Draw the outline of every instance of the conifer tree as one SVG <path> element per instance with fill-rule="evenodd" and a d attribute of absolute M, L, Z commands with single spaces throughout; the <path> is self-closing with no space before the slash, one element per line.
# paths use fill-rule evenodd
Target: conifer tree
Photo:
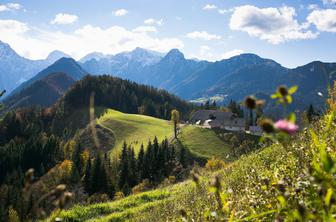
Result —
<path fill-rule="evenodd" d="M 119 188 L 123 188 L 127 182 L 127 181 L 129 177 L 129 166 L 128 151 L 126 142 L 124 142 L 122 149 L 122 151 L 120 161 L 120 165 L 119 182 Z"/>
<path fill-rule="evenodd" d="M 181 163 L 183 167 L 185 167 L 187 163 L 186 150 L 183 146 L 180 151 L 179 162 Z"/>
<path fill-rule="evenodd" d="M 137 173 L 136 164 L 137 164 L 135 156 L 134 149 L 130 147 L 129 150 L 129 173 L 128 184 L 132 187 L 136 185 L 138 181 L 137 178 Z"/>
<path fill-rule="evenodd" d="M 99 192 L 106 193 L 107 191 L 107 180 L 105 167 L 102 161 L 102 158 L 100 154 L 97 154 L 97 157 L 95 158 L 93 166 L 91 182 L 92 182 L 92 192 L 95 193 Z"/>
<path fill-rule="evenodd" d="M 144 163 L 145 153 L 143 144 L 141 144 L 140 150 L 138 154 L 137 163 L 138 176 L 137 174 L 138 181 L 142 181 L 142 180 L 144 177 Z"/>

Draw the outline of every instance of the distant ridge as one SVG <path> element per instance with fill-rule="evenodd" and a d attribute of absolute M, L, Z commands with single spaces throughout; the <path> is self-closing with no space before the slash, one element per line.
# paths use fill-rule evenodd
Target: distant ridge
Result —
<path fill-rule="evenodd" d="M 78 80 L 85 76 L 87 73 L 74 59 L 70 58 L 65 58 L 63 57 L 45 69 L 40 72 L 32 78 L 29 80 L 23 83 L 12 92 L 9 96 L 9 97 L 21 92 L 24 89 L 28 87 L 34 83 L 34 82 L 43 78 L 51 73 L 55 73 L 60 72 L 68 74 L 69 76 L 75 80 Z"/>
<path fill-rule="evenodd" d="M 10 97 L 5 100 L 5 109 L 10 110 L 18 108 L 35 106 L 46 107 L 53 105 L 75 82 L 73 78 L 67 74 L 58 72 L 59 73 L 52 73 L 34 82 L 29 86 L 23 89 L 21 92 Z"/>
<path fill-rule="evenodd" d="M 10 46 L 9 44 L 0 41 L 0 89 L 5 89 L 9 93 L 15 88 L 22 83 L 33 77 L 37 73 L 43 69 L 50 65 L 62 57 L 71 57 L 64 53 L 56 50 L 50 53 L 46 59 L 37 60 L 33 60 L 25 58 L 16 53 Z"/>

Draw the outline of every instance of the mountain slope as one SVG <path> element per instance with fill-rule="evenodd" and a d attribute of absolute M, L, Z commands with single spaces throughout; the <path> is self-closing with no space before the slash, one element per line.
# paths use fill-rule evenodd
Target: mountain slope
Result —
<path fill-rule="evenodd" d="M 68 55 L 63 52 L 58 50 L 55 50 L 50 53 L 49 54 L 45 60 L 50 64 L 51 64 L 64 57 L 65 58 L 70 58 L 72 57 Z"/>
<path fill-rule="evenodd" d="M 133 77 L 136 81 L 151 85 L 171 91 L 178 84 L 185 79 L 195 72 L 204 69 L 209 63 L 205 61 L 198 61 L 187 59 L 185 59 L 184 55 L 177 49 L 173 49 L 167 53 L 159 62 L 151 66 L 146 67 L 142 74 L 143 75 L 138 75 Z"/>
<path fill-rule="evenodd" d="M 158 62 L 162 58 L 162 54 L 157 52 L 140 48 L 137 48 L 132 51 L 119 53 L 115 55 L 104 55 L 100 53 L 92 53 L 84 57 L 80 60 L 82 63 L 82 67 L 92 74 L 98 75 L 105 74 L 110 74 L 127 79 L 135 80 L 131 76 L 142 72 L 143 68 L 147 66 L 152 65 Z"/>
<path fill-rule="evenodd" d="M 7 98 L 5 101 L 5 106 L 6 110 L 10 110 L 21 107 L 33 106 L 37 106 L 46 107 L 53 105 L 59 98 L 61 96 L 75 83 L 74 79 L 68 75 L 64 73 L 52 73 L 34 82 L 29 86 L 25 88 L 19 93 Z"/>
<path fill-rule="evenodd" d="M 243 100 L 246 95 L 253 94 L 260 94 L 269 95 L 274 92 L 279 85 L 285 85 L 289 86 L 298 85 L 299 89 L 294 97 L 295 103 L 288 108 L 291 110 L 304 110 L 311 104 L 320 109 L 324 109 L 326 97 L 318 95 L 319 91 L 324 95 L 328 94 L 327 89 L 336 79 L 336 63 L 331 63 L 313 62 L 304 66 L 293 69 L 288 69 L 278 65 L 262 64 L 247 66 L 240 69 L 223 78 L 210 88 L 204 91 L 202 95 L 214 95 L 218 94 L 225 95 L 229 99 L 234 99 L 239 101 Z"/>
<path fill-rule="evenodd" d="M 52 52 L 48 55 L 46 59 L 38 60 L 31 60 L 23 57 L 19 55 L 7 44 L 1 41 L 0 42 L 0 89 L 5 89 L 9 93 L 16 87 L 34 76 L 37 73 L 48 66 L 53 63 L 57 60 L 63 57 L 71 57 L 60 51 L 56 50 Z"/>
<path fill-rule="evenodd" d="M 5 43 L 0 41 L 0 89 L 6 89 L 8 93 L 14 88 L 31 77 L 40 70 L 46 66 L 45 62 L 41 60 L 30 60 L 22 57 L 17 54 L 9 45 Z"/>
<path fill-rule="evenodd" d="M 51 73 L 53 73 L 60 72 L 65 73 L 75 80 L 78 80 L 85 76 L 87 73 L 74 59 L 70 58 L 61 58 L 51 65 L 34 76 L 34 77 L 23 83 L 14 90 L 8 97 L 8 98 L 16 94 L 21 92 L 24 89 L 30 86 L 35 82 L 43 78 Z"/>
<path fill-rule="evenodd" d="M 205 96 L 207 91 L 213 87 L 223 82 L 230 84 L 230 82 L 226 81 L 225 77 L 230 75 L 235 72 L 245 67 L 249 67 L 258 65 L 263 64 L 270 64 L 274 67 L 276 63 L 272 61 L 267 59 L 263 59 L 256 55 L 252 54 L 241 54 L 243 55 L 236 56 L 229 59 L 223 60 L 216 62 L 208 64 L 205 69 L 197 71 L 193 74 L 188 76 L 186 79 L 176 86 L 174 88 L 172 91 L 178 95 L 184 98 L 193 99 L 200 97 Z M 246 84 L 243 81 L 242 84 Z M 208 95 L 213 96 L 214 94 Z M 241 88 L 236 88 L 239 90 Z"/>
<path fill-rule="evenodd" d="M 180 113 L 182 119 L 186 119 L 192 108 L 190 104 L 163 90 L 159 90 L 152 87 L 138 84 L 127 80 L 123 80 L 119 78 L 103 75 L 105 76 L 86 76 L 81 80 L 76 82 L 72 88 L 60 99 L 54 107 L 56 115 L 54 120 L 53 131 L 59 134 L 63 133 L 64 128 L 68 128 L 72 135 L 76 129 L 84 128 L 91 122 L 88 111 L 90 107 L 94 107 L 98 117 L 103 114 L 104 110 L 108 108 L 117 110 L 121 112 L 132 114 L 141 114 L 168 120 L 170 117 L 171 110 L 176 108 Z M 90 98 L 94 98 L 91 102 L 95 102 L 90 104 Z"/>

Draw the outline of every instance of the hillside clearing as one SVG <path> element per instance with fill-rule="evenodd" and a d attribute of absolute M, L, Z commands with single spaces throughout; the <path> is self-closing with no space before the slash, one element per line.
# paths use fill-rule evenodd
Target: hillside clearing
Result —
<path fill-rule="evenodd" d="M 116 110 L 108 109 L 97 121 L 98 124 L 112 132 L 115 138 L 115 144 L 113 148 L 113 152 L 120 150 L 125 140 L 128 145 L 132 145 L 136 152 L 140 149 L 141 144 L 147 145 L 147 143 L 157 137 L 158 141 L 162 141 L 163 139 L 171 137 L 173 132 L 173 126 L 169 121 L 156 118 L 148 116 L 135 114 L 128 114 L 117 111 Z"/>
<path fill-rule="evenodd" d="M 195 126 L 190 126 L 190 125 L 183 128 L 182 129 L 179 137 L 180 141 L 184 147 L 188 149 L 191 153 L 197 156 L 202 157 L 209 159 L 209 158 L 216 157 L 224 159 L 230 159 L 230 146 L 221 140 L 216 134 L 213 130 L 203 128 Z"/>

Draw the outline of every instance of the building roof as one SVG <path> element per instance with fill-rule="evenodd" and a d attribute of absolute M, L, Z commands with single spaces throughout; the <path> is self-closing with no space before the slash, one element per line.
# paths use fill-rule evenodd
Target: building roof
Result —
<path fill-rule="evenodd" d="M 243 118 L 237 118 L 234 117 L 227 119 L 223 121 L 223 125 L 225 126 L 238 127 L 245 127 L 245 119 Z"/>
<path fill-rule="evenodd" d="M 191 118 L 191 121 L 195 122 L 200 120 L 203 122 L 209 119 L 211 119 L 222 122 L 227 119 L 229 119 L 235 115 L 231 112 L 227 112 L 218 110 L 199 110 L 195 112 L 194 112 Z"/>

